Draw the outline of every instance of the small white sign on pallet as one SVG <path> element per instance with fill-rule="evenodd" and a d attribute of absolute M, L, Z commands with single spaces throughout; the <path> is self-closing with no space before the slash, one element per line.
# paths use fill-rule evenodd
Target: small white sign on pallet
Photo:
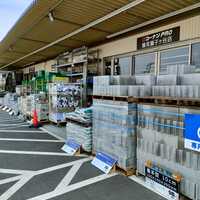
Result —
<path fill-rule="evenodd" d="M 82 145 L 78 144 L 75 140 L 67 140 L 62 148 L 62 150 L 66 152 L 66 153 L 70 155 L 74 155 L 80 150 L 81 146 Z"/>
<path fill-rule="evenodd" d="M 112 169 L 117 162 L 117 160 L 104 153 L 98 152 L 100 153 L 97 153 L 95 158 L 93 159 L 92 164 L 93 165 L 105 173 L 108 174 Z"/>

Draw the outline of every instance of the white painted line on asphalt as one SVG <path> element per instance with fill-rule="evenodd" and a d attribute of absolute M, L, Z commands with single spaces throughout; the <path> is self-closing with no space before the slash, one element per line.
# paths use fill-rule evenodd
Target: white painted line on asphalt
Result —
<path fill-rule="evenodd" d="M 4 193 L 0 196 L 0 199 L 3 200 L 7 200 L 14 194 L 29 181 L 33 176 L 33 174 L 28 174 L 24 176 L 22 176 L 22 177 L 18 182 L 11 187 Z"/>
<path fill-rule="evenodd" d="M 163 194 L 162 194 L 157 191 L 156 191 L 150 187 L 145 183 L 145 180 L 138 177 L 134 175 L 132 176 L 131 176 L 128 178 L 135 182 L 141 185 L 151 191 L 165 198 L 167 197 L 163 196 Z"/>
<path fill-rule="evenodd" d="M 11 127 L 16 126 L 21 125 L 19 126 L 24 125 L 29 125 L 25 122 L 21 123 L 13 124 L 0 124 L 0 127 L 13 126 Z M 0 120 L 0 122 L 1 122 L 1 121 Z"/>
<path fill-rule="evenodd" d="M 21 120 L 13 119 L 15 120 L 10 119 L 6 119 L 6 121 L 4 117 L 4 120 L 2 117 L 2 121 L 0 117 L 0 119 L 0 120 L 1 123 L 10 122 L 11 120 L 15 123 L 19 123 L 18 122 L 22 123 L 22 121 Z M 24 122 L 23 121 L 23 123 L 24 123 Z"/>
<path fill-rule="evenodd" d="M 117 175 L 117 173 L 112 173 L 114 174 L 105 174 L 92 178 L 88 179 L 84 181 L 82 181 L 78 183 L 73 184 L 62 188 L 63 189 L 55 190 L 52 192 L 47 193 L 39 196 L 28 199 L 29 200 L 45 200 L 53 198 L 64 194 L 81 188 L 87 186 L 104 180 L 112 177 Z"/>
<path fill-rule="evenodd" d="M 37 175 L 45 173 L 52 171 L 58 170 L 64 168 L 77 164 L 85 162 L 92 160 L 92 158 L 90 157 L 86 157 L 88 158 L 85 158 L 74 161 L 67 163 L 62 164 L 51 167 L 36 171 L 36 173 Z"/>
<path fill-rule="evenodd" d="M 22 174 L 31 173 L 34 171 L 28 170 L 24 170 L 12 169 L 8 169 L 0 168 L 0 173 L 14 174 Z"/>
<path fill-rule="evenodd" d="M 17 154 L 32 155 L 44 155 L 59 156 L 66 156 L 70 157 L 72 156 L 65 153 L 53 152 L 47 152 L 31 151 L 22 151 L 6 150 L 0 150 L 0 155 L 1 153 L 8 154 Z M 85 157 L 85 155 L 76 155 L 80 157 Z"/>
<path fill-rule="evenodd" d="M 63 188 L 64 187 L 68 186 L 72 180 L 73 178 L 76 174 L 80 168 L 83 163 L 82 162 L 78 162 L 80 163 L 77 163 L 74 165 L 73 166 L 68 172 L 65 176 L 57 186 L 55 190 L 58 190 Z"/>
<path fill-rule="evenodd" d="M 28 130 L 9 130 L 7 129 L 3 130 L 5 129 L 0 129 L 0 132 L 6 132 L 4 133 L 8 132 L 13 133 L 11 132 L 16 133 L 44 133 L 44 131 L 40 131 Z"/>
<path fill-rule="evenodd" d="M 58 143 L 62 143 L 65 141 L 63 140 L 64 141 L 58 140 L 54 140 L 40 139 L 27 139 L 23 138 L 25 139 L 11 138 L 0 138 L 0 141 L 13 141 L 18 142 L 16 141 L 22 142 L 20 141 L 27 142 L 47 142 Z"/>
<path fill-rule="evenodd" d="M 0 130 L 7 128 L 5 127 L 10 128 L 6 130 L 12 130 L 18 128 L 25 127 L 29 127 L 29 125 L 19 125 L 21 126 L 16 126 L 12 127 L 8 126 L 4 126 L 0 127 Z"/>
<path fill-rule="evenodd" d="M 20 176 L 16 176 L 14 177 L 8 178 L 1 180 L 0 181 L 0 185 L 6 184 L 12 182 L 14 182 L 21 179 L 22 177 L 22 175 L 18 175 Z"/>
<path fill-rule="evenodd" d="M 56 135 L 56 134 L 53 133 L 44 128 L 40 128 L 42 131 L 47 133 L 56 138 L 60 140 L 61 140 L 65 139 L 61 137 Z"/>

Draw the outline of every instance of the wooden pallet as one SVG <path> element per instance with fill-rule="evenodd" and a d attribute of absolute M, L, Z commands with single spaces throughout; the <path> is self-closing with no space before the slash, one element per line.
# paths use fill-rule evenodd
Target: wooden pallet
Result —
<path fill-rule="evenodd" d="M 137 98 L 126 96 L 107 96 L 97 95 L 93 95 L 93 99 L 99 99 L 106 100 L 119 101 L 123 101 L 133 103 L 135 100 L 135 104 L 137 102 Z"/>
<path fill-rule="evenodd" d="M 136 174 L 136 170 L 132 168 L 125 169 L 117 165 L 115 166 L 114 167 L 112 171 L 113 172 L 117 172 L 125 176 L 131 176 Z"/>
<path fill-rule="evenodd" d="M 39 123 L 44 124 L 46 124 L 50 122 L 50 121 L 46 119 L 47 120 L 40 120 Z"/>
<path fill-rule="evenodd" d="M 84 155 L 91 156 L 91 152 L 88 152 L 86 151 L 82 148 L 80 148 L 76 153 L 75 155 Z"/>
<path fill-rule="evenodd" d="M 66 124 L 66 122 L 61 122 L 57 121 L 59 122 L 49 121 L 50 124 L 55 125 L 59 127 L 61 126 L 65 126 Z"/>
<path fill-rule="evenodd" d="M 189 107 L 200 106 L 200 99 L 196 98 L 180 98 L 172 97 L 154 96 L 140 97 L 122 96 L 117 97 L 113 96 L 109 96 L 93 95 L 93 99 L 111 100 L 114 101 L 125 101 L 129 103 L 147 104 L 160 105 L 167 105 L 183 107 Z"/>
<path fill-rule="evenodd" d="M 124 175 L 125 176 L 131 176 L 136 174 L 136 170 L 132 168 L 125 169 L 119 166 L 120 165 L 116 165 L 112 168 L 111 173 L 119 173 Z M 91 153 L 94 158 L 96 156 L 96 152 L 92 151 L 92 153 Z"/>

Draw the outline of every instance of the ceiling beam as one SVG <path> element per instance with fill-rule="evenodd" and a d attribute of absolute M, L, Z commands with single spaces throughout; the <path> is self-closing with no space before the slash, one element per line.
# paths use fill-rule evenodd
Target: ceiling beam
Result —
<path fill-rule="evenodd" d="M 59 43 L 60 42 L 73 36 L 77 35 L 77 34 L 89 29 L 96 25 L 97 25 L 115 16 L 119 15 L 119 14 L 128 10 L 146 1 L 144 0 L 137 0 L 133 1 L 110 13 L 90 23 L 70 33 L 47 45 L 32 52 L 12 62 L 7 64 L 0 68 L 1 69 L 5 68 L 18 62 L 26 58 L 44 50 Z"/>
<path fill-rule="evenodd" d="M 85 25 L 83 24 L 81 24 L 67 20 L 59 18 L 54 16 L 54 19 L 59 21 L 71 24 L 77 26 L 79 26 L 79 28 Z M 91 29 L 96 31 L 104 33 L 110 34 L 113 33 L 102 29 L 92 27 Z"/>
<path fill-rule="evenodd" d="M 151 20 L 149 20 L 145 22 L 132 27 L 126 29 L 115 33 L 107 36 L 108 39 L 124 34 L 146 26 L 160 21 L 168 18 L 173 17 L 178 15 L 195 9 L 200 8 L 200 3 L 198 3 L 193 5 L 192 5 L 176 11 L 169 13 L 165 15 L 163 15 L 157 18 L 155 18 Z"/>
<path fill-rule="evenodd" d="M 14 46 L 14 45 L 17 41 L 18 38 L 24 35 L 25 35 L 30 32 L 32 28 L 38 24 L 44 17 L 47 17 L 45 16 L 49 14 L 48 13 L 52 11 L 63 3 L 64 0 L 56 0 L 55 4 L 54 2 L 52 6 L 45 10 L 45 12 L 43 12 L 41 16 L 37 17 L 39 18 L 35 20 L 34 23 L 31 24 L 29 28 L 28 26 L 28 29 L 23 30 L 22 34 L 19 36 L 15 38 L 15 39 L 10 46 Z M 35 0 L 32 4 L 32 5 L 36 5 L 38 2 L 38 0 Z M 19 18 L 17 22 L 16 21 L 15 25 L 20 22 L 21 18 Z M 28 12 L 28 9 L 27 10 Z M 12 32 L 12 29 L 11 30 Z"/>
<path fill-rule="evenodd" d="M 23 37 L 18 38 L 26 41 L 28 41 L 38 43 L 48 44 L 51 42 L 47 42 L 39 40 L 32 39 Z M 56 46 L 64 48 L 69 48 L 67 47 L 71 48 L 72 47 L 64 45 L 56 44 L 58 45 L 54 45 Z"/>
<path fill-rule="evenodd" d="M 24 55 L 28 54 L 26 53 L 28 52 L 24 52 L 13 50 L 12 49 L 7 52 L 9 53 L 14 53 Z M 39 54 L 36 55 L 46 58 L 48 57 L 42 54 L 37 53 Z"/>

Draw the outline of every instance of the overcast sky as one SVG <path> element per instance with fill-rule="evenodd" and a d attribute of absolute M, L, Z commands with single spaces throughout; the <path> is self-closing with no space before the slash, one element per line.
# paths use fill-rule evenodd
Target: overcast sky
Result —
<path fill-rule="evenodd" d="M 32 0 L 0 0 L 0 41 L 2 40 L 7 33 L 19 18 L 21 15 L 30 4 L 31 4 Z"/>

